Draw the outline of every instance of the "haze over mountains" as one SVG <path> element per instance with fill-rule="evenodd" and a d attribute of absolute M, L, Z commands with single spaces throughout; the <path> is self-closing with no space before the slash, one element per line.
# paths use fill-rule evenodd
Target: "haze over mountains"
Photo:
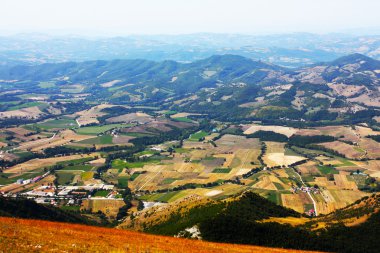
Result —
<path fill-rule="evenodd" d="M 209 57 L 213 55 L 228 54 L 241 55 L 250 58 L 257 59 L 288 67 L 297 67 L 313 63 L 332 60 L 345 55 L 358 52 L 377 59 L 380 57 L 380 35 L 367 35 L 357 36 L 342 34 L 330 34 L 322 35 L 303 33 L 286 34 L 259 36 L 239 34 L 223 34 L 201 33 L 200 34 L 178 35 L 133 35 L 124 37 L 104 38 L 85 38 L 78 36 L 51 36 L 43 34 L 22 34 L 0 38 L 0 64 L 19 64 L 37 64 L 49 62 L 100 60 L 123 59 L 146 59 L 158 61 L 167 60 L 172 60 L 184 62 L 189 62 Z"/>

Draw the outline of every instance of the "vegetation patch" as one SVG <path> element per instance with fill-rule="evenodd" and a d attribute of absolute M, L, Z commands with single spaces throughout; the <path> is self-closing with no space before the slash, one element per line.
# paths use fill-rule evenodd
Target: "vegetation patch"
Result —
<path fill-rule="evenodd" d="M 229 173 L 231 170 L 231 168 L 216 168 L 211 172 L 214 173 Z"/>

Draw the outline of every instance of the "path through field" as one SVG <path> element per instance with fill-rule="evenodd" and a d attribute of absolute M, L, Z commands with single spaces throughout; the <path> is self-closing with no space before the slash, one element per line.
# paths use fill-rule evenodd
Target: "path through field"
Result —
<path fill-rule="evenodd" d="M 310 193 L 311 192 L 307 192 L 307 193 L 312 201 L 313 203 L 315 214 L 317 216 L 318 216 L 317 207 L 316 203 L 314 199 Z M 294 170 L 295 172 L 299 177 L 302 183 L 305 187 L 307 187 L 302 178 L 300 174 L 295 170 Z"/>

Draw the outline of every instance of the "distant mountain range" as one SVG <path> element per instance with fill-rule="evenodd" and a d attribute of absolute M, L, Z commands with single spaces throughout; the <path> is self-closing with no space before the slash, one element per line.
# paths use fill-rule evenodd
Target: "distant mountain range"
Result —
<path fill-rule="evenodd" d="M 138 35 L 110 38 L 85 38 L 77 36 L 70 36 L 60 37 L 41 34 L 21 34 L 16 36 L 0 37 L 0 64 L 31 64 L 52 63 L 72 61 L 104 60 L 121 59 L 135 59 L 139 58 L 157 61 L 172 60 L 183 62 L 192 62 L 218 54 L 233 54 L 261 60 L 286 67 L 298 67 L 322 61 L 331 61 L 341 56 L 358 52 L 379 59 L 380 55 L 380 36 L 356 36 L 341 34 L 330 34 L 322 35 L 303 33 L 272 35 L 259 36 L 235 34 L 204 34 L 174 35 L 159 35 L 149 36 Z"/>
<path fill-rule="evenodd" d="M 6 66 L 0 68 L 0 80 L 18 80 L 2 84 L 4 90 L 15 89 L 27 90 L 40 93 L 62 95 L 66 88 L 82 86 L 81 92 L 91 94 L 87 99 L 122 104 L 154 105 L 174 110 L 209 114 L 214 117 L 226 120 L 239 118 L 244 119 L 321 122 L 350 122 L 358 118 L 357 113 L 362 113 L 367 122 L 379 114 L 380 100 L 379 82 L 380 72 L 380 61 L 358 54 L 351 54 L 326 63 L 320 63 L 297 69 L 290 69 L 235 55 L 218 55 L 190 63 L 180 63 L 173 61 L 126 60 L 71 62 L 54 64 Z M 51 82 L 54 86 L 42 88 L 38 85 L 42 82 Z"/>

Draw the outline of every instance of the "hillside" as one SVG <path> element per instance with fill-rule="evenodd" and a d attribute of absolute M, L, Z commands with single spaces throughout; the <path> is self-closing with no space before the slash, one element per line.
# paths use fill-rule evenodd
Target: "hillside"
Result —
<path fill-rule="evenodd" d="M 36 220 L 30 220 L 16 219 L 0 217 L 0 238 L 2 242 L 0 245 L 0 251 L 9 252 L 45 252 L 54 249 L 55 251 L 82 252 L 149 252 L 153 253 L 164 252 L 174 252 L 189 253 L 200 252 L 204 253 L 229 252 L 271 252 L 275 253 L 288 252 L 302 252 L 302 251 L 268 248 L 252 246 L 212 243 L 194 240 L 190 240 L 160 236 L 149 235 L 130 231 L 69 224 Z"/>
<path fill-rule="evenodd" d="M 19 218 L 37 219 L 44 220 L 54 221 L 75 223 L 86 224 L 95 224 L 95 222 L 88 219 L 81 215 L 77 213 L 62 210 L 53 206 L 47 205 L 42 205 L 38 204 L 34 201 L 25 199 L 12 199 L 0 197 L 0 216 Z"/>
<path fill-rule="evenodd" d="M 174 235 L 180 235 L 186 237 L 200 236 L 203 240 L 220 242 L 259 245 L 263 246 L 336 252 L 376 252 L 380 246 L 377 237 L 380 228 L 379 201 L 379 195 L 364 198 L 349 206 L 332 213 L 315 218 L 302 217 L 294 211 L 278 206 L 267 200 L 255 194 L 247 192 L 240 197 L 220 202 L 211 202 L 194 206 L 191 203 L 187 209 L 183 206 L 170 214 L 166 212 L 161 216 L 155 213 L 143 212 L 135 218 L 144 231 L 157 234 Z M 122 227 L 126 228 L 135 226 L 133 222 L 127 221 Z M 199 232 L 198 236 L 189 228 L 197 228 Z M 153 214 L 152 218 L 145 219 L 142 217 L 150 217 Z"/>
<path fill-rule="evenodd" d="M 165 109 L 207 114 L 211 118 L 233 121 L 252 120 L 261 120 L 278 124 L 315 124 L 364 122 L 373 123 L 372 118 L 380 115 L 376 108 L 380 107 L 379 93 L 380 61 L 358 54 L 352 54 L 328 63 L 322 63 L 298 69 L 289 69 L 235 55 L 217 55 L 190 63 L 181 63 L 173 61 L 156 62 L 147 60 L 124 60 L 73 62 L 27 66 L 0 66 L 1 91 L 5 91 L 0 97 L 5 102 L 0 105 L 1 117 L 10 121 L 25 114 L 11 114 L 13 108 L 28 108 L 27 102 L 40 101 L 38 105 L 41 111 L 34 117 L 48 117 L 53 110 L 56 114 L 74 107 L 85 107 L 86 103 L 103 102 L 134 106 L 153 106 Z M 36 95 L 29 100 L 22 100 L 20 96 L 27 97 L 28 92 Z M 61 98 L 65 106 L 53 102 Z M 78 97 L 82 97 L 83 101 L 78 101 Z"/>

